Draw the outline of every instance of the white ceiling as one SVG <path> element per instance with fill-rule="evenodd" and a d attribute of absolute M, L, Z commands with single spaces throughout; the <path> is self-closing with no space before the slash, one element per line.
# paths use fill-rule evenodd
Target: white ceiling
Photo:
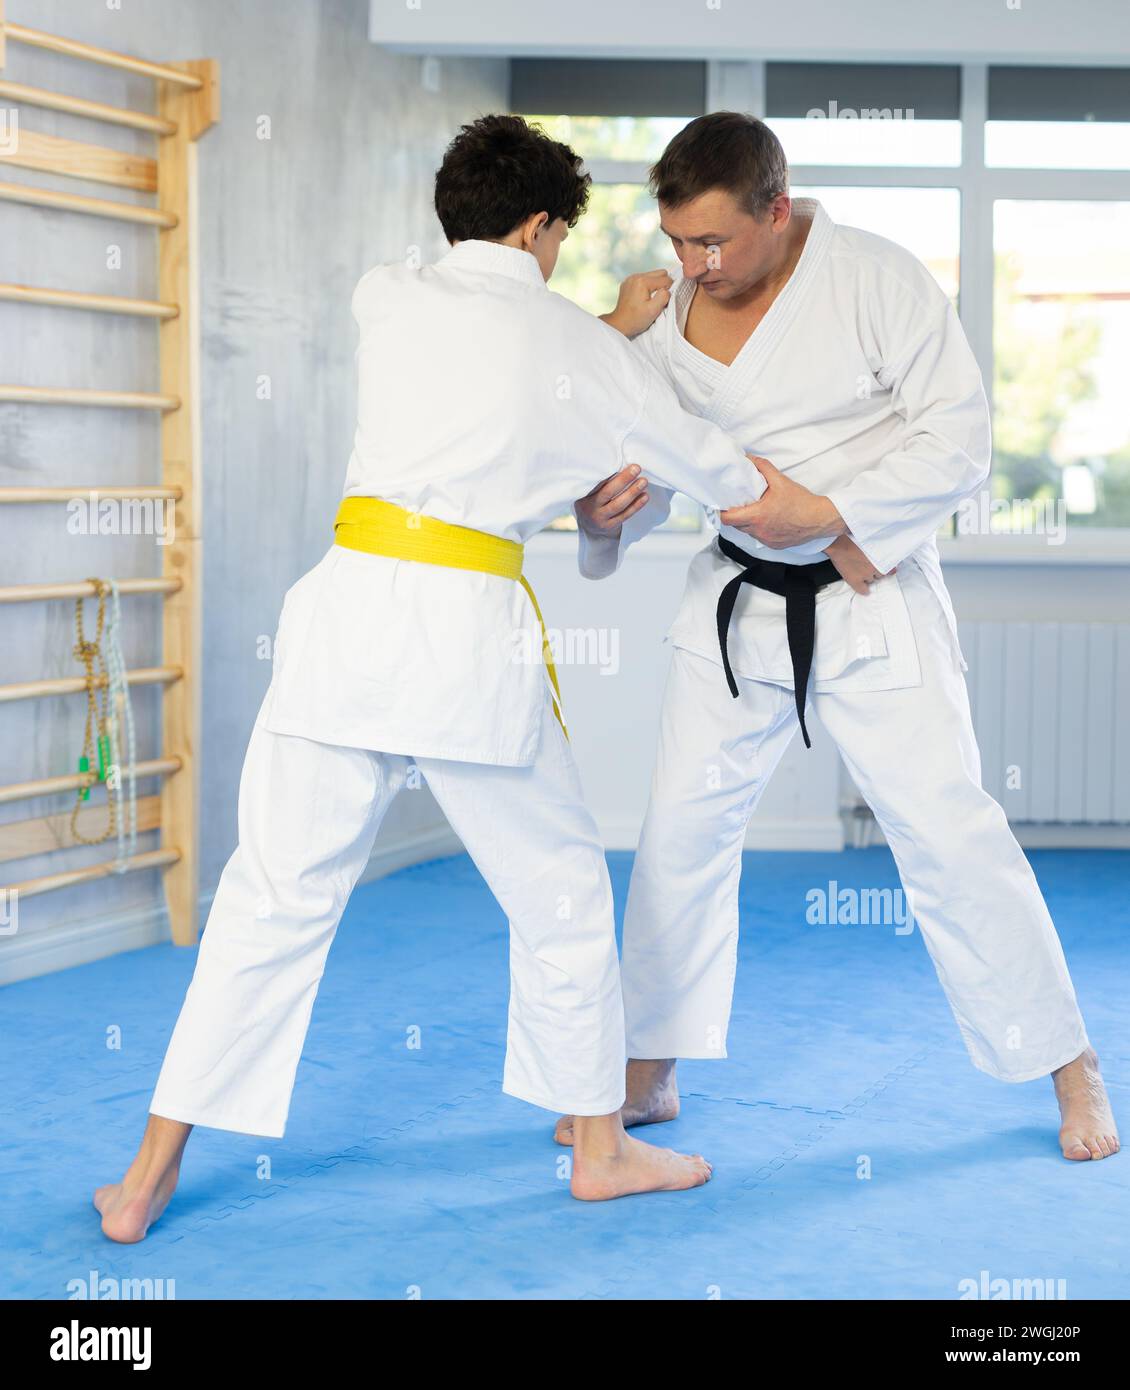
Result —
<path fill-rule="evenodd" d="M 370 38 L 379 44 L 405 52 L 492 55 L 622 56 L 751 59 L 966 61 L 1116 65 L 1130 63 L 1130 0 L 370 0 Z"/>

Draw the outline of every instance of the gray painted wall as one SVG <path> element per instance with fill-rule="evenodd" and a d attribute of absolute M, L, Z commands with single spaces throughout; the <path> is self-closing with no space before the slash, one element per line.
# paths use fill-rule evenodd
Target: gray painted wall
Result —
<path fill-rule="evenodd" d="M 270 674 L 269 652 L 283 593 L 326 549 L 352 441 L 355 394 L 350 292 L 365 269 L 417 247 L 430 259 L 444 247 L 430 204 L 432 175 L 442 149 L 461 121 L 505 105 L 505 63 L 496 59 L 442 61 L 389 55 L 366 41 L 366 0 L 156 0 L 109 9 L 104 0 L 7 0 L 9 20 L 157 60 L 213 56 L 221 60 L 222 120 L 200 143 L 202 349 L 205 538 L 202 805 L 202 890 L 210 894 L 236 838 L 236 797 L 244 747 Z M 135 412 L 0 405 L 0 485 L 159 481 L 158 423 Z M 0 382 L 157 390 L 156 327 L 131 319 L 0 303 Z M 120 223 L 0 203 L 0 280 L 156 298 L 156 232 Z M 17 936 L 0 937 L 0 979 L 24 973 L 19 961 L 50 942 L 63 962 L 153 940 L 162 929 L 158 876 L 148 872 L 24 900 Z M 155 538 L 71 535 L 64 507 L 0 507 L 0 584 L 161 571 Z M 82 740 L 83 700 L 65 697 L 0 706 L 0 784 L 73 771 Z M 0 683 L 75 673 L 72 602 L 0 607 Z M 154 83 L 10 43 L 5 78 L 143 110 L 153 110 Z M 155 141 L 137 132 L 25 107 L 25 127 L 151 155 Z M 385 845 L 425 838 L 445 822 L 425 789 L 401 797 L 380 835 Z M 125 599 L 126 659 L 131 666 L 158 663 L 159 599 Z M 26 878 L 107 857 L 106 846 L 0 865 L 0 879 Z M 157 694 L 143 689 L 134 695 L 141 758 L 157 752 Z M 5 169 L 1 177 L 129 200 L 129 192 Z M 0 806 L 4 821 L 41 815 L 64 802 Z"/>

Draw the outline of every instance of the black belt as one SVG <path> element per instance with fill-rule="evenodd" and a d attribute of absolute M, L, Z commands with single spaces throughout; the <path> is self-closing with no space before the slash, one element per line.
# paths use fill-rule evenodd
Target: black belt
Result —
<path fill-rule="evenodd" d="M 718 546 L 722 554 L 742 567 L 741 572 L 728 581 L 720 593 L 717 606 L 717 627 L 723 666 L 731 695 L 737 699 L 739 691 L 730 663 L 728 649 L 728 631 L 739 590 L 746 583 L 784 597 L 787 639 L 792 663 L 796 709 L 805 746 L 812 747 L 805 724 L 805 702 L 814 653 L 816 600 L 816 591 L 841 578 L 833 562 L 828 560 L 809 565 L 797 565 L 759 559 L 719 535 Z"/>

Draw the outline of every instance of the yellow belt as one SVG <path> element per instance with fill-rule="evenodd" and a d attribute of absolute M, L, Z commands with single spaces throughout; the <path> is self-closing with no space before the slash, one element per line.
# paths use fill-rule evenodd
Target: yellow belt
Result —
<path fill-rule="evenodd" d="M 544 623 L 534 592 L 522 573 L 524 545 L 510 540 L 415 513 L 380 498 L 354 496 L 343 499 L 335 521 L 335 544 L 368 553 L 492 574 L 519 581 L 528 594 L 541 627 L 543 658 L 553 690 L 555 714 L 568 739 L 562 714 L 559 684 Z"/>

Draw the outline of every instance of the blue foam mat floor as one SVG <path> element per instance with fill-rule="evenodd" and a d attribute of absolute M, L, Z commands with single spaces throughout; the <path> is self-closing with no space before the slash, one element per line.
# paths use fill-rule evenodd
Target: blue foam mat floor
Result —
<path fill-rule="evenodd" d="M 707 1154 L 717 1166 L 705 1189 L 586 1205 L 568 1196 L 568 1154 L 551 1142 L 552 1117 L 501 1094 L 507 979 L 506 921 L 466 856 L 419 865 L 357 890 L 331 952 L 297 1080 L 286 1137 L 279 1141 L 198 1129 L 190 1142 L 177 1196 L 143 1245 L 122 1248 L 102 1238 L 89 1193 L 120 1176 L 135 1147 L 196 952 L 162 945 L 19 984 L 4 990 L 0 1152 L 1 1297 L 59 1298 L 90 1279 L 145 1280 L 179 1298 L 952 1298 L 982 1279 L 1048 1280 L 1069 1298 L 1130 1296 L 1129 1155 L 1076 1165 L 1060 1159 L 1050 1081 L 1005 1086 L 970 1065 L 920 939 L 885 926 L 814 926 L 805 921 L 805 895 L 813 887 L 896 888 L 897 878 L 887 850 L 834 854 L 748 853 L 742 878 L 742 943 L 729 1060 L 680 1065 L 681 1118 L 642 1135 Z M 1054 914 L 1117 1112 L 1125 1114 L 1130 1082 L 1130 1025 L 1126 1020 L 1129 854 L 1118 851 L 1041 851 L 1030 856 Z M 631 854 L 609 855 L 619 907 L 626 891 Z"/>

